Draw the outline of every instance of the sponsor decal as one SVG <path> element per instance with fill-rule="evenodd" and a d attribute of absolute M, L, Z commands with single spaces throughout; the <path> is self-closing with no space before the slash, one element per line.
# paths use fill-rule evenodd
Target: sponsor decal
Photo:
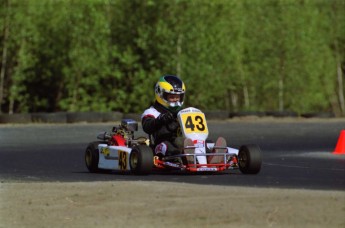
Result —
<path fill-rule="evenodd" d="M 164 162 L 164 164 L 169 166 L 179 168 L 180 166 L 180 165 L 169 162 Z"/>
<path fill-rule="evenodd" d="M 200 113 L 202 112 L 198 109 L 191 107 L 187 108 L 186 108 L 178 112 L 180 113 L 178 114 L 182 113 L 180 114 L 185 113 L 192 113 L 196 112 Z"/>
<path fill-rule="evenodd" d="M 103 147 L 101 150 L 101 154 L 103 154 L 105 159 L 108 160 L 116 160 L 120 159 L 118 157 L 110 156 L 110 149 L 107 147 Z"/>
<path fill-rule="evenodd" d="M 178 114 L 182 113 L 180 114 L 185 113 L 186 113 L 190 112 L 190 109 L 184 109 L 178 112 L 180 113 Z"/>
<path fill-rule="evenodd" d="M 195 146 L 195 147 L 199 148 L 203 148 L 204 146 L 204 140 L 194 140 L 193 142 Z"/>
<path fill-rule="evenodd" d="M 101 154 L 103 154 L 105 156 L 110 156 L 110 151 L 108 147 L 103 147 L 101 150 Z"/>
<path fill-rule="evenodd" d="M 204 167 L 206 168 L 197 168 L 197 171 L 217 171 L 217 168 L 208 168 Z"/>

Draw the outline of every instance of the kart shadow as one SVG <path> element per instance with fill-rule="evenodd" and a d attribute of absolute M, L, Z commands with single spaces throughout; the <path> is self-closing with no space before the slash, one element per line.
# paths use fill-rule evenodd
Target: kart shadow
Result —
<path fill-rule="evenodd" d="M 164 176 L 215 176 L 232 175 L 237 175 L 240 173 L 219 172 L 215 173 L 216 172 L 192 172 L 194 173 L 188 172 L 189 173 L 183 172 L 154 172 L 149 175 Z"/>
<path fill-rule="evenodd" d="M 155 170 L 148 174 L 137 174 L 133 173 L 130 171 L 110 171 L 107 170 L 98 172 L 94 173 L 91 173 L 87 171 L 77 172 L 72 172 L 74 173 L 83 174 L 104 175 L 128 176 L 136 176 L 140 177 L 145 176 L 192 176 L 198 176 L 203 175 L 212 176 L 233 175 L 240 175 L 242 174 L 238 171 L 228 171 L 230 170 L 219 172 L 188 172 L 177 170 Z"/>

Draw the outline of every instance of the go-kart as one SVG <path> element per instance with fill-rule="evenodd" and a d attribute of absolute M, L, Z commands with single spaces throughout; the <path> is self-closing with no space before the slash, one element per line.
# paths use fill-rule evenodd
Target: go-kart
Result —
<path fill-rule="evenodd" d="M 117 171 L 129 171 L 135 174 L 148 174 L 155 170 L 177 170 L 187 172 L 220 172 L 226 170 L 234 170 L 238 169 L 244 174 L 256 174 L 260 172 L 262 160 L 260 148 L 256 145 L 243 145 L 238 149 L 228 147 L 223 145 L 219 146 L 208 139 L 208 129 L 205 114 L 198 109 L 191 107 L 182 110 L 176 115 L 184 138 L 189 138 L 194 144 L 185 146 L 181 149 L 181 154 L 163 157 L 154 155 L 153 150 L 154 146 L 150 137 L 139 137 L 135 138 L 134 134 L 138 129 L 138 124 L 135 120 L 129 119 L 123 119 L 118 127 L 113 127 L 112 132 L 102 132 L 96 137 L 101 141 L 91 142 L 87 147 L 85 153 L 85 162 L 89 172 Z M 212 162 L 214 157 L 218 157 L 218 162 Z"/>

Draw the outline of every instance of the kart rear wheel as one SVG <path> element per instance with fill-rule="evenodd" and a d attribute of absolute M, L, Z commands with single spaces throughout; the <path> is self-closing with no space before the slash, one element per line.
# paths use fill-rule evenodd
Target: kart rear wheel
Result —
<path fill-rule="evenodd" d="M 130 154 L 129 160 L 131 172 L 138 174 L 143 175 L 151 173 L 153 166 L 153 153 L 151 147 L 150 147 L 146 145 L 138 145 L 133 148 Z"/>
<path fill-rule="evenodd" d="M 238 155 L 238 163 L 240 171 L 244 174 L 256 174 L 260 172 L 262 160 L 260 147 L 256 145 L 244 145 L 240 147 Z"/>
<path fill-rule="evenodd" d="M 86 166 L 90 172 L 95 173 L 95 172 L 99 172 L 102 170 L 98 168 L 99 158 L 99 154 L 98 145 L 102 142 L 91 142 L 87 147 L 85 153 L 85 162 Z"/>

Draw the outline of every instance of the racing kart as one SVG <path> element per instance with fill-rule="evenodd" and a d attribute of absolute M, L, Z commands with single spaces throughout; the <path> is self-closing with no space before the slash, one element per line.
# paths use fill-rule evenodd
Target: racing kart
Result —
<path fill-rule="evenodd" d="M 210 140 L 208 140 L 208 129 L 205 114 L 198 109 L 191 107 L 179 111 L 177 115 L 183 137 L 191 139 L 193 145 L 183 146 L 181 154 L 162 157 L 154 155 L 154 146 L 150 137 L 141 136 L 136 138 L 134 133 L 138 131 L 138 124 L 135 120 L 129 119 L 123 119 L 118 127 L 113 127 L 112 132 L 100 132 L 97 137 L 100 141 L 91 142 L 87 147 L 85 153 L 85 160 L 86 166 L 90 172 L 119 171 L 129 171 L 135 174 L 149 174 L 155 170 L 177 170 L 187 172 L 220 172 L 226 170 L 234 170 L 238 169 L 244 174 L 256 174 L 260 172 L 262 160 L 260 148 L 256 145 L 243 145 L 238 149 L 231 148 L 226 146 L 218 146 Z M 210 162 L 213 157 L 219 157 L 218 162 Z"/>

